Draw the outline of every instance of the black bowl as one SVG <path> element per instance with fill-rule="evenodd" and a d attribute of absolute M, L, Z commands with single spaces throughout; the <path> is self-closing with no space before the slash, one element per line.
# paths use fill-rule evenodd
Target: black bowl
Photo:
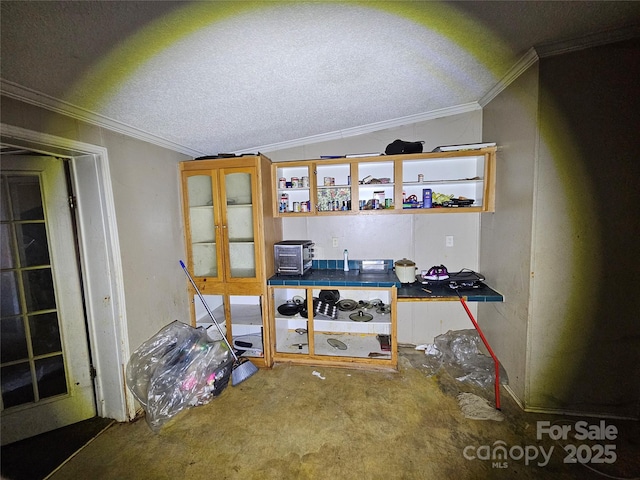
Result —
<path fill-rule="evenodd" d="M 282 315 L 287 316 L 293 316 L 300 312 L 303 308 L 303 305 L 292 302 L 287 302 L 277 307 L 278 312 Z"/>

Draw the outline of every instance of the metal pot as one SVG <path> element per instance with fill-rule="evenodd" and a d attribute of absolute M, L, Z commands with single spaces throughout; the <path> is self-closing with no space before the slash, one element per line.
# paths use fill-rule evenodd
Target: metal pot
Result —
<path fill-rule="evenodd" d="M 394 266 L 395 272 L 398 278 L 401 283 L 412 283 L 416 281 L 416 272 L 417 268 L 415 262 L 412 261 L 405 258 L 401 260 L 396 261 Z"/>

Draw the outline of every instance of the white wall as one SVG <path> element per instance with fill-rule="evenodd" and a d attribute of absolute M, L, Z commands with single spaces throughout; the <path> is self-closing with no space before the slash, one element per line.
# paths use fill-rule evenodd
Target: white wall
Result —
<path fill-rule="evenodd" d="M 187 280 L 178 262 L 185 254 L 180 185 L 177 161 L 189 158 L 165 149 L 118 134 L 103 132 L 104 146 L 108 147 L 120 245 L 125 289 L 129 340 L 132 351 L 163 326 L 177 319 L 186 323 L 190 322 L 188 306 L 185 300 Z"/>
<path fill-rule="evenodd" d="M 283 218 L 284 239 L 312 239 L 316 244 L 316 259 L 342 259 L 343 250 L 348 248 L 350 259 L 375 259 L 380 258 L 398 260 L 404 258 L 412 259 L 420 270 L 443 264 L 452 271 L 468 268 L 478 271 L 480 213 L 458 213 L 454 214 L 392 215 L 363 215 Z M 358 136 L 265 153 L 273 161 L 314 159 L 324 155 L 340 155 L 358 153 L 384 152 L 387 145 L 397 138 L 409 141 L 425 141 L 424 152 L 430 151 L 440 145 L 480 142 L 482 138 L 482 115 L 480 110 L 469 112 Z M 419 304 L 398 304 L 398 339 L 400 343 L 420 344 L 433 342 L 434 337 L 449 330 L 466 329 L 472 326 L 466 314 L 458 302 L 423 302 Z M 454 247 L 445 247 L 445 235 L 454 235 Z M 338 237 L 338 247 L 333 247 L 331 240 Z M 471 305 L 474 314 L 476 305 Z"/>
<path fill-rule="evenodd" d="M 532 230 L 537 134 L 538 64 L 530 68 L 483 109 L 483 137 L 497 142 L 499 146 L 496 171 L 496 206 L 495 213 L 484 214 L 482 218 L 481 237 L 480 270 L 489 278 L 493 279 L 493 286 L 505 296 L 505 302 L 478 305 L 478 321 L 509 377 L 509 387 L 520 403 L 525 401 L 531 280 Z"/>
<path fill-rule="evenodd" d="M 527 410 L 580 415 L 638 418 L 640 414 L 640 326 L 635 298 L 627 286 L 630 273 L 639 271 L 640 253 L 638 245 L 638 189 L 635 181 L 640 175 L 640 165 L 637 161 L 640 99 L 634 93 L 639 68 L 632 69 L 639 45 L 638 39 L 543 58 L 484 108 L 484 136 L 499 143 L 496 213 L 482 217 L 481 270 L 496 280 L 496 286 L 505 296 L 505 303 L 479 306 L 480 323 L 511 378 L 508 386 Z"/>

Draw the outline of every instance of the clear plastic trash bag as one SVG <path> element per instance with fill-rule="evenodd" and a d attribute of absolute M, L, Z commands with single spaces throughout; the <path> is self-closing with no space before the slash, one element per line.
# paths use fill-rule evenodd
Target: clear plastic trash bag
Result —
<path fill-rule="evenodd" d="M 482 353 L 479 347 L 482 341 L 476 329 L 461 330 L 449 331 L 434 338 L 434 343 L 425 345 L 425 352 L 427 363 L 425 367 L 430 368 L 432 376 L 442 367 L 454 377 L 460 381 L 470 382 L 484 388 L 495 383 L 495 365 L 492 358 Z M 503 385 L 508 383 L 507 375 L 500 364 L 500 381 Z"/>
<path fill-rule="evenodd" d="M 126 368 L 126 382 L 129 389 L 145 410 L 145 418 L 151 429 L 157 432 L 171 418 L 186 408 L 207 403 L 222 392 L 227 385 L 232 371 L 233 358 L 224 342 L 211 340 L 204 329 L 192 327 L 176 320 L 163 328 L 156 334 L 141 345 L 131 356 Z"/>

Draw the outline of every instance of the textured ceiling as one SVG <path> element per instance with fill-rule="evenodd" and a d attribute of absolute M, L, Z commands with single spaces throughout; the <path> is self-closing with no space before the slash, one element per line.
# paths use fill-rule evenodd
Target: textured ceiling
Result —
<path fill-rule="evenodd" d="M 486 95 L 530 48 L 640 24 L 640 2 L 536 2 L 532 1 L 468 2 L 294 2 L 44 1 L 1 1 L 1 76 L 4 88 L 18 88 L 51 101 L 57 99 L 104 122 L 136 130 L 165 141 L 179 151 L 195 155 L 224 152 L 263 151 L 312 139 L 407 121 L 445 109 L 472 105 Z"/>

